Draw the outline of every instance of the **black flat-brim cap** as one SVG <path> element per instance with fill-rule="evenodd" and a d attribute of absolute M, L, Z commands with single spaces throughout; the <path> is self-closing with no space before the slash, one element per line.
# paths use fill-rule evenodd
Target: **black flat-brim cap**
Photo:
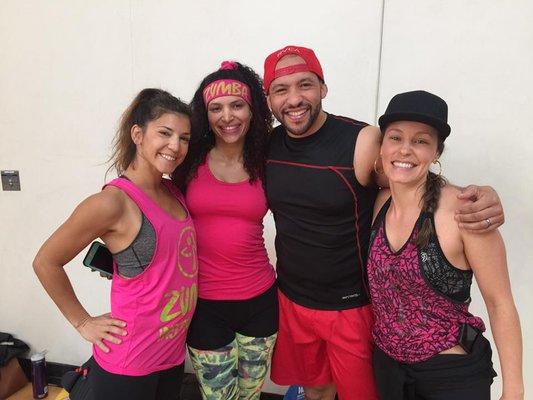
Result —
<path fill-rule="evenodd" d="M 390 123 L 398 121 L 412 121 L 424 123 L 435 128 L 443 141 L 449 136 L 451 129 L 447 122 L 448 107 L 446 102 L 438 96 L 421 90 L 397 94 L 391 99 L 384 114 L 379 118 L 378 122 L 382 132 L 385 132 L 386 128 Z"/>

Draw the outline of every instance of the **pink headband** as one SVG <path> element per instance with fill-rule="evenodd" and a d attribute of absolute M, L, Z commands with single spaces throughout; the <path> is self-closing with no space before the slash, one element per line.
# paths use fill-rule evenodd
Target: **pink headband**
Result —
<path fill-rule="evenodd" d="M 237 80 L 231 79 L 221 79 L 213 82 L 206 86 L 203 91 L 203 96 L 204 102 L 206 106 L 213 100 L 219 97 L 228 96 L 236 96 L 241 98 L 247 102 L 250 106 L 252 104 L 251 95 L 249 86 Z"/>

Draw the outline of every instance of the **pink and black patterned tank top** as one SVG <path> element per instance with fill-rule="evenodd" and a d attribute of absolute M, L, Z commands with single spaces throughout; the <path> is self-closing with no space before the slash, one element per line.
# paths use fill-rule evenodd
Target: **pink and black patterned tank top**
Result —
<path fill-rule="evenodd" d="M 468 312 L 468 306 L 470 302 L 470 289 L 473 273 L 469 270 L 462 270 L 455 267 L 446 259 L 436 235 L 432 235 L 428 244 L 423 250 L 416 247 L 416 236 L 424 218 L 429 218 L 435 227 L 434 214 L 424 213 L 419 217 L 407 242 L 396 252 L 392 251 L 386 237 L 385 216 L 391 202 L 390 198 L 381 209 L 372 228 L 367 270 L 371 296 L 375 317 L 373 334 L 376 345 L 392 358 L 405 363 L 414 363 L 426 360 L 437 354 L 458 344 L 461 325 L 468 324 L 481 331 L 485 330 L 483 321 Z"/>

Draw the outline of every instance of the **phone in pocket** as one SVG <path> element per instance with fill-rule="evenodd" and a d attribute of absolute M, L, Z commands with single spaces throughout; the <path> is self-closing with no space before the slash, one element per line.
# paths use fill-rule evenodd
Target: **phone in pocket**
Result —
<path fill-rule="evenodd" d="M 113 258 L 111 253 L 104 244 L 98 241 L 94 241 L 91 245 L 83 261 L 83 265 L 89 268 L 94 271 L 98 271 L 106 277 L 111 278 L 113 274 Z"/>
<path fill-rule="evenodd" d="M 474 343 L 479 335 L 480 331 L 468 324 L 462 324 L 460 328 L 459 337 L 459 344 L 464 350 L 467 354 L 471 353 L 473 349 Z"/>

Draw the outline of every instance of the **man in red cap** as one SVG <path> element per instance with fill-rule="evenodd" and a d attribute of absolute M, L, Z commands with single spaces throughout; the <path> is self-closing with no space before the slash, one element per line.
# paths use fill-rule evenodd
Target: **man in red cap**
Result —
<path fill-rule="evenodd" d="M 366 282 L 365 268 L 373 206 L 377 191 L 374 173 L 374 165 L 379 153 L 381 135 L 379 129 L 359 121 L 326 113 L 321 104 L 327 93 L 323 70 L 313 50 L 298 46 L 287 46 L 267 56 L 265 61 L 264 86 L 270 108 L 281 125 L 273 131 L 266 173 L 266 185 L 268 201 L 276 222 L 276 245 L 280 311 L 280 326 L 272 363 L 271 380 L 282 385 L 298 384 L 304 387 L 307 399 L 333 399 L 337 390 L 340 400 L 359 399 L 377 399 L 372 367 L 373 345 L 371 331 L 373 318 Z M 477 193 L 479 200 L 472 204 L 473 211 L 483 210 L 480 216 L 465 216 L 465 221 L 480 221 L 468 226 L 473 229 L 488 228 L 482 223 L 489 217 L 494 228 L 503 222 L 502 209 L 494 190 L 471 187 L 463 196 L 469 197 Z"/>

